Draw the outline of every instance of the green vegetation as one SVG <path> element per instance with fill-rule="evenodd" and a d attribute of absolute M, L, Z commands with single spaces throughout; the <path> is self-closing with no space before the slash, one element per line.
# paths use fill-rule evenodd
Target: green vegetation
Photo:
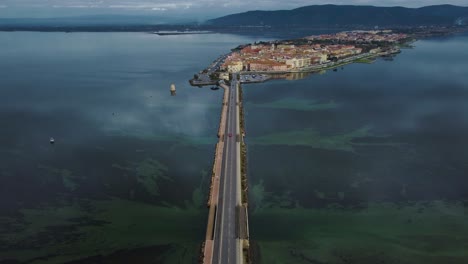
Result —
<path fill-rule="evenodd" d="M 361 59 L 356 60 L 353 62 L 358 63 L 370 64 L 374 62 L 375 62 L 375 60 L 370 58 L 363 58 Z"/>
<path fill-rule="evenodd" d="M 247 168 L 247 149 L 246 145 L 244 141 L 242 141 L 241 144 L 241 190 L 242 194 L 241 201 L 244 205 L 248 203 L 248 187 Z"/>
<path fill-rule="evenodd" d="M 219 104 L 213 103 L 203 103 L 191 101 L 189 102 L 184 102 L 173 100 L 167 100 L 162 102 L 158 102 L 158 104 L 152 105 L 152 107 L 157 108 L 174 108 L 169 110 L 170 111 L 176 111 L 176 109 L 178 109 L 182 106 L 186 106 L 191 108 L 192 109 L 196 109 L 219 110 Z"/>
<path fill-rule="evenodd" d="M 187 201 L 185 202 L 186 208 L 201 209 L 204 203 L 205 194 L 202 187 L 206 185 L 206 179 L 208 176 L 208 171 L 202 169 L 201 174 L 201 178 L 199 186 L 193 191 L 192 196 L 192 200 L 191 202 Z"/>
<path fill-rule="evenodd" d="M 133 189 L 135 184 L 150 195 L 157 196 L 156 204 L 120 198 L 108 195 L 108 191 L 95 183 L 91 186 L 102 191 L 93 195 L 82 196 L 82 191 L 89 188 L 78 175 L 80 173 L 71 170 L 42 165 L 38 166 L 40 178 L 47 184 L 53 186 L 62 184 L 69 193 L 58 187 L 58 192 L 50 187 L 51 194 L 57 197 L 52 201 L 39 203 L 35 206 L 22 206 L 14 214 L 0 216 L 0 260 L 10 259 L 35 264 L 61 263 L 100 255 L 107 260 L 103 263 L 194 263 L 198 258 L 200 244 L 206 223 L 206 212 L 203 208 L 203 201 L 206 194 L 206 178 L 208 173 L 202 169 L 199 185 L 194 187 L 192 195 L 184 195 L 188 198 L 181 203 L 170 197 L 161 197 L 159 192 L 161 181 L 173 181 L 168 167 L 155 159 L 146 158 L 139 161 L 113 165 L 114 170 L 120 170 L 129 184 L 128 188 L 121 188 L 125 191 Z M 97 181 L 103 181 L 104 186 L 112 185 L 112 181 L 104 178 Z M 112 179 L 121 177 L 119 172 L 111 176 Z M 180 206 L 174 206 L 172 202 L 177 202 Z M 118 258 L 129 258 L 128 262 Z"/>
<path fill-rule="evenodd" d="M 151 159 L 146 159 L 142 161 L 137 163 L 132 163 L 125 167 L 117 164 L 113 164 L 112 167 L 127 171 L 131 176 L 135 175 L 138 181 L 145 189 L 149 194 L 157 196 L 159 193 L 158 181 L 163 180 L 169 180 L 171 179 L 167 176 L 168 168 L 159 162 L 155 160 Z"/>
<path fill-rule="evenodd" d="M 265 191 L 264 183 L 263 180 L 259 180 L 261 181 L 257 184 L 253 185 L 250 191 L 251 202 L 255 205 L 255 210 L 257 210 L 263 207 L 264 207 L 264 202 L 267 196 L 267 195 L 271 195 Z"/>
<path fill-rule="evenodd" d="M 242 135 L 244 135 L 245 131 L 245 120 L 243 103 L 243 91 L 242 87 L 239 87 L 239 99 L 240 105 L 239 103 L 240 118 L 239 122 L 240 122 L 241 144 L 241 192 L 242 198 L 241 196 L 241 201 L 244 205 L 248 203 L 248 190 L 247 167 L 247 147 L 245 143 Z"/>
<path fill-rule="evenodd" d="M 134 131 L 130 132 L 121 130 L 108 130 L 107 132 L 109 136 L 122 137 L 131 137 L 144 140 L 159 142 L 169 142 L 174 143 L 169 150 L 173 150 L 182 147 L 193 146 L 212 145 L 216 143 L 216 136 L 205 136 L 207 137 L 199 136 L 200 137 L 181 134 L 167 135 L 169 134 L 159 134 L 153 133 L 146 131 Z"/>
<path fill-rule="evenodd" d="M 402 48 L 411 49 L 415 47 L 412 45 L 416 40 L 416 39 L 409 37 L 407 38 L 402 40 L 396 45 L 397 47 Z"/>
<path fill-rule="evenodd" d="M 354 143 L 352 142 L 354 139 L 367 137 L 371 136 L 369 126 L 367 126 L 357 129 L 348 133 L 326 136 L 321 134 L 312 128 L 302 130 L 271 134 L 251 139 L 251 144 L 262 145 L 277 145 L 300 146 L 307 146 L 317 148 L 335 150 L 354 151 L 353 147 Z"/>
<path fill-rule="evenodd" d="M 323 28 L 332 25 L 338 28 L 353 25 L 359 25 L 365 27 L 373 27 L 376 25 L 383 27 L 406 26 L 411 26 L 417 30 L 427 30 L 426 28 L 422 29 L 416 26 L 422 25 L 431 26 L 443 26 L 451 24 L 464 14 L 466 14 L 466 7 L 441 5 L 418 9 L 412 9 L 404 7 L 396 9 L 392 7 L 381 7 L 326 5 L 312 5 L 290 10 L 276 11 L 250 11 L 217 18 L 208 21 L 210 24 L 220 26 L 262 26 L 266 25 L 276 28 L 285 28 L 285 21 L 295 25 L 296 28 L 308 27 Z"/>
<path fill-rule="evenodd" d="M 274 207 L 255 211 L 251 216 L 251 238 L 259 244 L 261 253 L 261 263 L 277 264 L 288 263 L 366 264 L 385 263 L 425 263 L 429 264 L 450 263 L 462 264 L 468 262 L 468 218 L 467 209 L 460 203 L 447 203 L 440 201 L 409 204 L 403 206 L 389 203 L 373 204 L 363 210 L 341 209 L 306 209 L 298 207 L 293 209 L 287 209 Z"/>
<path fill-rule="evenodd" d="M 193 237 L 201 237 L 204 226 L 205 212 L 191 208 L 163 207 L 119 199 L 112 198 L 102 201 L 82 201 L 63 206 L 46 206 L 42 208 L 21 210 L 22 220 L 17 222 L 14 218 L 0 217 L 1 226 L 10 226 L 10 229 L 1 228 L 0 239 L 2 245 L 16 245 L 17 250 L 1 250 L 0 259 L 17 258 L 22 261 L 45 256 L 49 257 L 27 263 L 58 263 L 95 255 L 107 255 L 121 249 L 133 249 L 158 245 L 172 245 L 172 250 L 166 254 L 164 263 L 192 263 L 183 259 L 196 259 L 197 250 L 185 250 L 185 254 L 179 254 L 181 249 L 196 247 L 198 243 L 193 241 Z M 33 250 L 39 245 L 42 250 Z M 61 235 L 55 234 L 60 229 Z"/>
<path fill-rule="evenodd" d="M 216 73 L 211 73 L 209 76 L 211 80 L 219 80 L 219 73 L 214 72 Z"/>
<path fill-rule="evenodd" d="M 323 103 L 319 103 L 315 101 L 301 99 L 293 98 L 285 98 L 267 103 L 247 103 L 248 107 L 274 108 L 279 109 L 283 109 L 303 111 L 312 111 L 321 110 L 334 109 L 339 106 L 333 101 Z"/>
<path fill-rule="evenodd" d="M 52 180 L 49 178 L 57 177 L 61 178 L 63 186 L 69 190 L 70 191 L 75 191 L 78 186 L 78 182 L 79 178 L 78 177 L 73 175 L 73 174 L 70 170 L 64 169 L 55 168 L 42 165 L 38 165 L 38 169 L 44 170 L 47 172 L 47 176 L 45 180 Z"/>

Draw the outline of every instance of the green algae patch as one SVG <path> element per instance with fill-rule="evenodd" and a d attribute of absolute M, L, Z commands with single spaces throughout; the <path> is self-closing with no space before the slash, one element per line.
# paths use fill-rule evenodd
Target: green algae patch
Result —
<path fill-rule="evenodd" d="M 191 201 L 185 200 L 185 207 L 189 209 L 199 210 L 199 209 L 203 207 L 205 199 L 206 193 L 205 186 L 206 180 L 208 177 L 208 171 L 204 170 L 202 170 L 200 174 L 201 174 L 201 178 L 200 183 L 198 187 L 196 187 L 192 193 L 192 197 Z"/>
<path fill-rule="evenodd" d="M 208 145 L 214 145 L 217 141 L 215 136 L 202 137 L 202 136 L 177 135 L 169 136 L 165 136 L 150 135 L 144 139 L 148 139 L 156 141 L 161 141 L 174 142 L 173 148 L 189 146 Z M 212 134 L 215 135 L 215 133 Z"/>
<path fill-rule="evenodd" d="M 363 58 L 353 61 L 356 63 L 370 64 L 375 62 L 375 59 L 374 58 L 370 59 L 372 58 Z"/>
<path fill-rule="evenodd" d="M 265 200 L 273 195 L 265 190 L 263 179 L 257 184 L 253 184 L 249 194 L 250 198 L 250 201 L 253 206 L 250 207 L 254 209 L 252 210 L 257 210 L 264 207 L 266 207 L 270 204 Z"/>
<path fill-rule="evenodd" d="M 468 210 L 460 203 L 449 203 L 441 201 L 410 204 L 404 206 L 388 203 L 377 203 L 369 205 L 366 209 L 308 209 L 300 208 L 288 209 L 275 207 L 258 210 L 251 215 L 251 239 L 258 243 L 260 250 L 259 255 L 260 263 L 321 263 L 336 264 L 351 263 L 368 264 L 383 263 L 426 263 L 430 264 L 447 263 L 468 263 Z"/>
<path fill-rule="evenodd" d="M 316 148 L 332 150 L 353 151 L 353 139 L 363 138 L 371 136 L 369 126 L 366 126 L 347 133 L 335 135 L 323 135 L 311 128 L 309 128 L 302 130 L 279 133 L 275 133 L 253 138 L 249 142 L 249 144 L 260 145 L 275 145 L 298 146 L 306 146 Z"/>
<path fill-rule="evenodd" d="M 182 105 L 189 108 L 193 110 L 216 110 L 220 108 L 220 105 L 217 103 L 203 102 L 205 103 L 194 101 L 189 101 L 183 102 L 175 100 L 168 100 L 164 101 L 159 101 L 156 103 L 149 102 L 149 106 L 156 109 L 159 108 L 166 108 L 170 110 L 173 110 L 180 109 Z"/>
<path fill-rule="evenodd" d="M 20 211 L 22 216 L 20 220 L 11 218 L 0 218 L 2 225 L 0 239 L 3 245 L 0 255 L 0 259 L 16 259 L 30 263 L 60 263 L 97 255 L 106 256 L 120 250 L 127 250 L 160 245 L 172 245 L 170 250 L 165 254 L 165 258 L 172 260 L 164 263 L 192 263 L 188 259 L 196 259 L 198 251 L 186 249 L 196 247 L 197 242 L 192 241 L 194 237 L 201 237 L 204 230 L 205 214 L 204 210 L 196 210 L 192 208 L 184 209 L 176 207 L 165 207 L 119 199 L 111 198 L 103 201 L 82 201 L 59 207 L 45 207 L 34 209 L 24 209 Z M 11 228 L 4 228 L 8 222 Z M 186 253 L 180 256 L 181 250 Z M 60 230 L 60 235 L 55 234 Z M 181 259 L 186 261 L 176 262 Z"/>
<path fill-rule="evenodd" d="M 269 108 L 278 109 L 292 110 L 303 111 L 310 111 L 325 110 L 334 109 L 339 106 L 333 101 L 325 102 L 319 102 L 311 100 L 298 99 L 294 98 L 285 98 L 267 103 L 246 103 L 247 107 Z"/>
<path fill-rule="evenodd" d="M 46 172 L 46 176 L 43 176 L 46 181 L 52 179 L 50 178 L 56 177 L 60 178 L 62 181 L 63 186 L 70 191 L 74 191 L 78 188 L 80 179 L 79 177 L 74 175 L 70 170 L 51 167 L 50 166 L 38 165 L 38 169 L 43 170 Z"/>
<path fill-rule="evenodd" d="M 180 134 L 171 134 L 173 135 L 165 134 L 159 134 L 146 131 L 133 131 L 131 132 L 118 129 L 107 129 L 106 132 L 109 137 L 113 137 L 120 138 L 130 137 L 136 139 L 149 141 L 155 143 L 162 142 L 167 143 L 173 143 L 171 150 L 182 147 L 202 146 L 211 145 L 215 145 L 217 141 L 216 132 L 213 132 L 213 136 L 195 136 Z M 216 131 L 217 127 L 213 129 Z"/>
<path fill-rule="evenodd" d="M 167 176 L 168 168 L 164 165 L 158 161 L 153 159 L 146 159 L 137 163 L 132 163 L 127 166 L 122 166 L 117 164 L 113 164 L 112 167 L 126 171 L 131 175 L 135 175 L 137 180 L 145 189 L 149 193 L 156 196 L 159 195 L 159 191 L 158 182 L 162 180 L 169 180 L 171 179 Z"/>

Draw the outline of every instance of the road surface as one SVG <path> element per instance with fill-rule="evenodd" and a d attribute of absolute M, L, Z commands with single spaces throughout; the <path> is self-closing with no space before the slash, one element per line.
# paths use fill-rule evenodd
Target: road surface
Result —
<path fill-rule="evenodd" d="M 237 177 L 241 176 L 237 175 L 238 153 L 237 135 L 236 130 L 237 121 L 236 109 L 237 75 L 234 74 L 231 82 L 231 86 L 229 90 L 228 105 L 224 146 L 220 183 L 219 198 L 216 214 L 214 240 L 213 264 L 237 264 L 239 261 L 239 250 L 236 231 L 237 221 L 236 212 L 236 208 L 238 181 Z"/>

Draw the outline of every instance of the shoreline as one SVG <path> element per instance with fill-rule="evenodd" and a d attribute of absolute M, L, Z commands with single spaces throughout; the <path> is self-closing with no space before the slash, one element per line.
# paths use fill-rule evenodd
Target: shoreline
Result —
<path fill-rule="evenodd" d="M 276 70 L 268 70 L 268 69 L 256 71 L 238 69 L 234 71 L 230 71 L 226 69 L 220 70 L 220 65 L 227 57 L 252 44 L 242 44 L 221 56 L 193 78 L 189 80 L 190 85 L 200 87 L 214 85 L 218 86 L 220 80 L 229 80 L 232 73 L 237 73 L 241 76 L 246 76 L 247 79 L 241 80 L 241 83 L 249 84 L 250 83 L 260 83 L 275 79 L 289 79 L 287 75 L 296 74 L 312 74 L 323 71 L 336 69 L 347 64 L 358 63 L 372 64 L 377 57 L 390 58 L 400 53 L 402 49 L 410 49 L 414 48 L 413 43 L 419 40 L 435 36 L 443 36 L 455 34 L 468 31 L 468 27 L 454 28 L 441 30 L 440 28 L 432 29 L 406 29 L 407 33 L 397 30 L 394 32 L 407 36 L 392 44 L 383 42 L 383 44 L 371 42 L 365 43 L 363 45 L 375 45 L 379 50 L 375 51 L 369 50 L 365 53 L 360 53 L 334 61 L 327 60 L 324 64 L 314 64 L 299 68 Z M 294 45 L 294 41 L 303 40 L 308 38 L 303 37 L 296 39 L 269 41 L 265 43 L 261 42 L 259 44 L 268 44 L 285 42 Z M 354 45 L 363 43 L 356 43 L 344 40 L 336 42 L 330 39 L 326 45 L 334 45 L 338 44 L 345 45 Z M 262 75 L 262 78 L 256 78 L 255 75 Z M 325 44 L 319 41 L 318 44 Z M 300 43 L 297 45 L 304 45 Z"/>
<path fill-rule="evenodd" d="M 45 24 L 23 23 L 14 24 L 12 23 L 4 23 L 0 25 L 0 32 L 14 32 L 19 31 L 42 32 L 129 32 L 152 33 L 156 31 L 187 30 L 187 28 L 194 31 L 210 31 L 213 33 L 236 34 L 253 34 L 258 33 L 274 35 L 286 35 L 290 30 L 280 27 L 259 27 L 237 26 L 223 26 L 183 24 L 182 25 L 174 24 L 147 24 L 143 23 L 139 24 L 71 24 Z M 451 25 L 439 25 L 435 28 L 428 28 L 421 32 L 412 32 L 413 27 L 407 27 L 397 26 L 393 27 L 389 26 L 388 28 L 398 31 L 405 32 L 418 38 L 424 38 L 438 36 L 444 36 L 464 32 L 468 32 L 468 25 L 457 26 Z M 314 31 L 338 31 L 361 30 L 372 30 L 374 27 L 346 26 L 300 26 L 301 32 Z"/>
<path fill-rule="evenodd" d="M 371 59 L 385 56 L 389 56 L 401 53 L 400 47 L 397 49 L 386 52 L 382 52 L 374 54 L 369 53 L 361 54 L 356 56 L 350 57 L 331 63 L 315 65 L 292 70 L 284 71 L 241 71 L 240 74 L 277 74 L 298 73 L 311 73 L 322 70 L 333 69 L 345 65 L 355 63 L 360 63 L 357 61 L 362 60 Z"/>
<path fill-rule="evenodd" d="M 151 34 L 155 34 L 160 36 L 164 36 L 181 35 L 194 35 L 209 34 L 213 34 L 216 32 L 208 31 L 154 31 L 156 32 L 151 32 Z"/>
<path fill-rule="evenodd" d="M 284 71 L 239 71 L 240 76 L 257 74 L 260 75 L 266 75 L 268 76 L 260 80 L 248 81 L 240 81 L 245 84 L 254 83 L 261 83 L 266 82 L 270 80 L 277 79 L 286 79 L 286 77 L 275 78 L 271 77 L 274 75 L 278 75 L 296 73 L 311 73 L 311 74 L 325 70 L 335 69 L 341 66 L 356 63 L 363 63 L 358 60 L 365 60 L 374 59 L 380 57 L 390 56 L 395 55 L 401 53 L 401 49 L 397 48 L 389 51 L 374 54 L 368 53 L 362 54 L 355 56 L 346 58 L 336 62 L 329 63 L 311 66 L 292 70 Z M 193 79 L 189 80 L 190 85 L 199 87 L 215 85 L 217 84 L 218 80 L 205 81 L 198 83 Z M 409 45 L 415 41 L 408 43 Z"/>

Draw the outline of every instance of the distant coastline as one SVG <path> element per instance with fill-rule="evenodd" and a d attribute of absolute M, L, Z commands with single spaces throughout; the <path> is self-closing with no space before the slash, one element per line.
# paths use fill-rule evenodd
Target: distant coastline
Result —
<path fill-rule="evenodd" d="M 177 35 L 184 35 L 201 34 L 212 34 L 216 32 L 210 31 L 157 31 L 151 33 L 162 36 Z"/>
<path fill-rule="evenodd" d="M 81 32 L 135 32 L 166 35 L 212 34 L 221 33 L 246 35 L 267 36 L 270 38 L 298 38 L 316 32 L 335 32 L 351 30 L 370 30 L 374 27 L 333 26 L 329 27 L 314 25 L 303 27 L 295 27 L 293 31 L 288 27 L 256 27 L 234 26 L 195 25 L 100 25 L 24 25 L 0 24 L 0 32 L 14 32 L 18 31 L 41 32 L 64 32 L 68 33 Z M 468 26 L 435 26 L 433 27 L 427 27 L 417 29 L 418 38 L 445 35 L 449 35 L 454 33 L 468 31 Z M 417 28 L 408 26 L 406 27 L 388 27 L 392 29 L 402 32 L 413 34 Z"/>

